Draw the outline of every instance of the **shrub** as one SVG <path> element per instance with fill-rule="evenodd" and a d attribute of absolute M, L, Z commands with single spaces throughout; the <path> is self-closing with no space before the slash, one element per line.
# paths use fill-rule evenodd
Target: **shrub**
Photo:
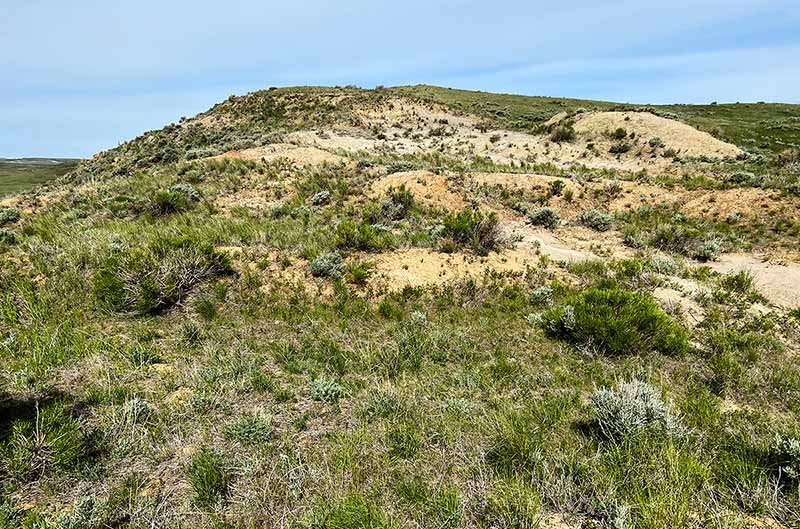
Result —
<path fill-rule="evenodd" d="M 776 156 L 773 162 L 776 166 L 785 168 L 790 167 L 797 165 L 800 165 L 800 149 L 794 148 L 790 148 L 784 150 Z"/>
<path fill-rule="evenodd" d="M 404 160 L 398 160 L 390 163 L 386 166 L 388 174 L 411 171 L 416 169 L 416 164 L 410 161 Z"/>
<path fill-rule="evenodd" d="M 528 217 L 532 224 L 545 227 L 551 230 L 556 229 L 560 223 L 560 216 L 551 207 L 543 207 L 529 214 Z"/>
<path fill-rule="evenodd" d="M 552 197 L 555 196 L 561 196 L 566 186 L 563 180 L 558 179 L 551 182 L 548 187 L 548 195 Z"/>
<path fill-rule="evenodd" d="M 800 481 L 800 438 L 777 436 L 774 442 L 771 451 L 773 463 L 773 467 L 778 471 L 781 478 L 786 481 Z"/>
<path fill-rule="evenodd" d="M 327 402 L 337 402 L 345 393 L 344 387 L 340 385 L 337 381 L 331 378 L 324 377 L 320 377 L 311 382 L 311 396 L 313 400 Z"/>
<path fill-rule="evenodd" d="M 485 255 L 499 247 L 500 243 L 500 233 L 497 216 L 493 212 L 485 215 L 479 211 L 470 208 L 466 208 L 459 212 L 449 214 L 445 217 L 443 234 L 448 237 L 458 246 L 470 246 L 478 255 Z"/>
<path fill-rule="evenodd" d="M 544 305 L 548 304 L 552 301 L 553 289 L 548 286 L 544 286 L 534 289 L 531 293 L 530 300 L 531 304 L 536 305 Z"/>
<path fill-rule="evenodd" d="M 325 205 L 329 203 L 331 197 L 331 193 L 327 190 L 323 190 L 315 194 L 309 199 L 310 203 L 314 206 L 321 206 Z"/>
<path fill-rule="evenodd" d="M 340 278 L 345 269 L 345 266 L 340 255 L 334 252 L 319 255 L 312 260 L 309 265 L 309 270 L 314 277 Z"/>
<path fill-rule="evenodd" d="M 657 137 L 653 137 L 648 142 L 651 148 L 655 149 L 660 148 L 665 146 L 665 144 L 661 138 Z"/>
<path fill-rule="evenodd" d="M 216 251 L 211 245 L 184 238 L 156 240 L 145 246 L 123 250 L 109 257 L 102 267 L 93 277 L 93 292 L 100 305 L 108 310 L 144 314 L 155 314 L 172 306 L 181 300 L 195 285 L 208 278 L 231 272 L 231 267 L 227 256 Z"/>
<path fill-rule="evenodd" d="M 266 419 L 256 415 L 245 415 L 234 422 L 227 425 L 223 433 L 227 439 L 238 442 L 243 445 L 250 446 L 266 443 L 272 438 L 273 430 L 269 423 Z"/>
<path fill-rule="evenodd" d="M 16 243 L 16 236 L 15 232 L 9 229 L 5 228 L 0 228 L 0 244 L 6 244 L 11 245 Z"/>
<path fill-rule="evenodd" d="M 184 196 L 187 200 L 192 201 L 198 201 L 202 199 L 201 195 L 197 189 L 193 185 L 186 183 L 177 183 L 173 185 L 168 189 L 168 193 L 177 193 Z"/>
<path fill-rule="evenodd" d="M 698 260 L 705 262 L 715 260 L 723 250 L 723 244 L 721 240 L 717 238 L 708 238 L 701 243 L 700 246 L 695 249 L 692 256 Z"/>
<path fill-rule="evenodd" d="M 179 192 L 163 191 L 158 191 L 152 195 L 151 201 L 153 212 L 158 215 L 167 215 L 187 210 L 190 203 L 186 196 Z"/>
<path fill-rule="evenodd" d="M 392 241 L 391 233 L 369 224 L 363 223 L 358 223 L 348 220 L 341 223 L 337 226 L 336 233 L 336 246 L 342 249 L 351 249 L 363 251 L 371 251 L 384 249 L 390 246 Z"/>
<path fill-rule="evenodd" d="M 87 446 L 79 423 L 70 416 L 63 405 L 56 403 L 37 411 L 35 420 L 19 420 L 13 423 L 10 433 L 0 452 L 5 470 L 10 476 L 19 480 L 37 479 L 51 470 L 67 470 L 73 467 L 87 451 Z"/>
<path fill-rule="evenodd" d="M 4 225 L 13 223 L 19 220 L 21 217 L 19 210 L 13 207 L 0 207 L 0 227 L 4 226 Z"/>
<path fill-rule="evenodd" d="M 192 458 L 189 471 L 189 476 L 194 495 L 193 501 L 197 507 L 206 510 L 211 510 L 223 501 L 227 495 L 229 486 L 229 477 L 222 465 L 220 458 L 210 449 L 203 447 Z"/>
<path fill-rule="evenodd" d="M 372 263 L 365 261 L 361 261 L 350 266 L 348 270 L 348 280 L 352 283 L 358 285 L 365 285 L 372 274 L 375 267 Z"/>
<path fill-rule="evenodd" d="M 566 124 L 554 127 L 550 135 L 550 140 L 557 143 L 568 142 L 573 141 L 576 137 L 576 132 L 571 124 Z"/>
<path fill-rule="evenodd" d="M 637 380 L 620 384 L 614 389 L 600 389 L 594 392 L 591 397 L 592 406 L 601 431 L 606 438 L 616 440 L 636 435 L 648 431 L 658 431 L 672 434 L 680 432 L 679 424 L 659 395 L 657 390 L 651 385 Z"/>
<path fill-rule="evenodd" d="M 399 220 L 405 218 L 409 212 L 413 209 L 415 202 L 413 193 L 405 188 L 405 184 L 398 187 L 390 187 L 386 196 L 381 204 L 381 212 L 384 217 L 391 220 Z"/>
<path fill-rule="evenodd" d="M 589 209 L 581 212 L 576 219 L 579 224 L 601 232 L 607 231 L 612 226 L 614 218 L 611 215 L 595 209 Z"/>
<path fill-rule="evenodd" d="M 590 344 L 611 355 L 639 354 L 654 350 L 666 354 L 679 354 L 688 350 L 688 341 L 685 331 L 668 317 L 650 296 L 618 289 L 590 289 L 568 298 L 564 307 L 551 309 L 543 315 L 543 324 L 551 334 L 576 343 Z"/>
<path fill-rule="evenodd" d="M 632 149 L 632 145 L 626 142 L 624 143 L 619 143 L 614 145 L 609 149 L 609 153 L 614 154 L 623 154 L 628 152 Z"/>
<path fill-rule="evenodd" d="M 618 140 L 623 140 L 628 136 L 627 131 L 623 128 L 619 127 L 621 128 L 618 128 L 614 131 L 610 133 L 610 137 L 613 139 Z"/>

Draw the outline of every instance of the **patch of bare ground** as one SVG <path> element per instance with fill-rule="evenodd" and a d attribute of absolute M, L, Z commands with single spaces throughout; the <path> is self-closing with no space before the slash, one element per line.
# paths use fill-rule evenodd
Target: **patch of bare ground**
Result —
<path fill-rule="evenodd" d="M 394 173 L 380 179 L 373 184 L 372 189 L 373 196 L 384 196 L 390 188 L 398 188 L 402 186 L 413 193 L 416 200 L 429 207 L 445 209 L 451 211 L 463 208 L 465 204 L 461 197 L 451 191 L 446 178 L 441 175 L 428 171 L 411 171 Z"/>
<path fill-rule="evenodd" d="M 285 159 L 290 161 L 299 166 L 317 165 L 325 163 L 341 163 L 346 160 L 342 157 L 318 148 L 305 146 L 300 146 L 284 143 L 278 143 L 249 149 L 230 151 L 212 158 L 231 158 L 256 161 L 263 161 L 268 162 L 280 159 Z"/>
<path fill-rule="evenodd" d="M 586 112 L 578 115 L 575 119 L 574 129 L 582 138 L 594 140 L 597 145 L 611 146 L 615 140 L 605 134 L 623 128 L 629 135 L 633 133 L 635 137 L 625 140 L 639 148 L 649 147 L 649 141 L 654 138 L 660 139 L 666 149 L 673 149 L 680 154 L 692 157 L 699 157 L 703 156 L 721 158 L 738 156 L 743 152 L 734 145 L 721 141 L 706 133 L 678 121 L 658 116 L 648 112 Z"/>
<path fill-rule="evenodd" d="M 740 253 L 722 255 L 719 260 L 709 264 L 713 269 L 722 273 L 736 273 L 742 271 L 747 271 L 753 275 L 756 288 L 772 303 L 783 308 L 792 308 L 800 306 L 800 264 L 791 262 L 781 262 L 762 260 L 758 255 Z"/>
<path fill-rule="evenodd" d="M 530 266 L 536 266 L 536 256 L 527 250 L 508 250 L 502 253 L 492 253 L 485 257 L 461 253 L 448 254 L 429 249 L 414 248 L 406 250 L 376 255 L 373 261 L 377 270 L 371 281 L 373 285 L 387 287 L 391 289 L 399 289 L 405 286 L 421 286 L 439 284 L 466 277 L 478 278 L 491 270 L 499 272 L 523 272 Z"/>

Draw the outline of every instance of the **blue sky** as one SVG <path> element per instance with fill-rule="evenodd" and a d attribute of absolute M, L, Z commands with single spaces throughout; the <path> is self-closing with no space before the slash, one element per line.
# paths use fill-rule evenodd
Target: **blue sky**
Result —
<path fill-rule="evenodd" d="M 0 31 L 0 156 L 88 156 L 149 130 L 200 112 L 228 96 L 271 86 L 306 84 L 371 86 L 424 83 L 500 92 L 576 97 L 641 103 L 765 101 L 800 102 L 800 2 L 796 0 L 671 0 L 663 3 L 635 0 L 562 0 L 558 2 L 535 0 L 368 1 L 360 0 L 275 2 L 271 0 L 144 0 L 112 2 L 95 0 L 28 0 L 5 5 Z"/>

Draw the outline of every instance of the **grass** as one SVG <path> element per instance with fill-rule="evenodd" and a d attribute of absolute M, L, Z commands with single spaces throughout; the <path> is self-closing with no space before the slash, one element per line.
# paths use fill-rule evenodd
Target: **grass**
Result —
<path fill-rule="evenodd" d="M 759 227 L 689 218 L 670 208 L 616 214 L 612 226 L 643 241 L 627 258 L 561 263 L 534 257 L 513 272 L 488 272 L 433 286 L 386 289 L 380 285 L 382 252 L 412 248 L 454 251 L 444 258 L 477 265 L 487 256 L 504 260 L 500 210 L 515 200 L 532 208 L 519 215 L 559 233 L 573 228 L 572 213 L 561 223 L 551 214 L 567 196 L 565 184 L 544 185 L 534 193 L 474 195 L 495 202 L 452 212 L 437 210 L 401 187 L 378 199 L 363 192 L 389 170 L 427 168 L 457 179 L 470 170 L 505 171 L 511 167 L 439 155 L 358 155 L 352 163 L 308 168 L 282 161 L 186 160 L 230 146 L 260 145 L 307 124 L 349 115 L 348 107 L 328 107 L 327 89 L 278 89 L 224 102 L 215 110 L 241 128 L 169 128 L 127 145 L 71 175 L 85 186 L 5 222 L 17 240 L 0 251 L 0 527 L 102 527 L 533 528 L 554 520 L 585 527 L 745 527 L 754 516 L 791 527 L 800 524 L 796 477 L 800 372 L 791 361 L 800 332 L 797 314 L 753 308 L 763 303 L 747 274 L 718 275 L 685 260 L 712 230 L 726 245 L 773 244 Z M 519 120 L 528 128 L 562 106 L 559 101 L 494 98 L 479 111 L 485 120 Z M 705 294 L 691 298 L 703 312 L 695 322 L 656 300 L 656 288 L 675 288 L 678 281 L 696 282 Z M 371 106 L 393 92 L 346 89 L 336 92 Z M 590 185 L 597 174 L 550 167 L 553 175 Z M 153 198 L 159 192 L 179 194 L 178 208 L 155 208 Z M 261 208 L 221 200 L 240 193 L 265 201 Z M 458 97 L 485 104 L 491 97 L 469 92 Z M 621 189 L 609 184 L 596 205 Z M 681 237 L 668 235 L 666 224 L 684 231 Z M 295 104 L 284 106 L 282 98 L 295 94 Z M 587 200 L 577 189 L 569 200 Z"/>

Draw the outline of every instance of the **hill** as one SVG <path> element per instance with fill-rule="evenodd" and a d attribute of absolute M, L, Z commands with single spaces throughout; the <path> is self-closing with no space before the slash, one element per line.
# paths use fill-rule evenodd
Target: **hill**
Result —
<path fill-rule="evenodd" d="M 231 98 L 202 113 L 98 154 L 44 189 L 0 199 L 1 522 L 10 527 L 478 527 L 792 527 L 800 524 L 800 367 L 800 168 L 795 105 L 756 104 L 658 107 L 494 94 L 417 86 L 375 89 L 302 87 L 271 89 Z"/>
<path fill-rule="evenodd" d="M 66 159 L 31 158 L 13 159 L 0 159 L 0 196 L 27 191 L 38 185 L 54 180 L 70 172 L 76 168 L 78 160 Z"/>

